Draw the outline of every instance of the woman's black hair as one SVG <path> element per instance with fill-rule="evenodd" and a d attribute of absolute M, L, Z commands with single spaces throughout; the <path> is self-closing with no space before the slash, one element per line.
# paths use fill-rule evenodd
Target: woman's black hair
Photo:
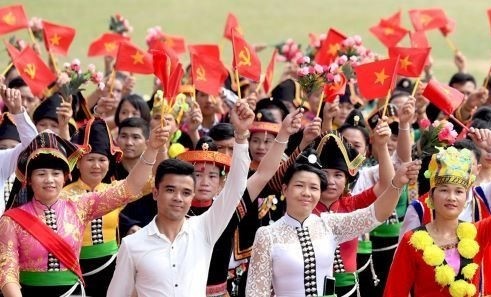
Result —
<path fill-rule="evenodd" d="M 121 109 L 124 102 L 129 102 L 135 109 L 139 110 L 140 114 L 140 117 L 146 121 L 146 122 L 150 122 L 151 117 L 150 110 L 146 101 L 140 96 L 136 94 L 130 94 L 130 95 L 123 97 L 119 103 L 115 112 L 114 120 L 116 125 L 119 126 L 120 122 L 119 115 Z"/>
<path fill-rule="evenodd" d="M 196 145 L 195 150 L 204 150 L 202 145 L 206 143 L 208 146 L 207 150 L 210 151 L 218 151 L 218 148 L 214 141 L 211 137 L 207 136 L 202 136 L 198 141 Z"/>
<path fill-rule="evenodd" d="M 308 163 L 297 162 L 290 166 L 287 170 L 283 178 L 283 184 L 288 185 L 291 180 L 296 173 L 302 171 L 311 172 L 315 174 L 319 177 L 320 183 L 320 188 L 321 192 L 325 191 L 327 188 L 327 178 L 324 172 L 316 166 Z"/>

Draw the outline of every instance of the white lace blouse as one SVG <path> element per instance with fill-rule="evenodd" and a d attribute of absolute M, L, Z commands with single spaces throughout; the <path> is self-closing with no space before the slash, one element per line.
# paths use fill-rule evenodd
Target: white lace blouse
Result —
<path fill-rule="evenodd" d="M 332 277 L 334 256 L 336 246 L 343 242 L 353 239 L 360 235 L 368 232 L 380 224 L 375 217 L 373 203 L 371 206 L 348 213 L 322 213 L 320 217 L 312 214 L 303 223 L 296 220 L 287 214 L 272 225 L 259 228 L 256 234 L 253 248 L 247 283 L 246 296 L 251 297 L 272 297 L 272 288 L 276 297 L 293 297 L 322 295 L 324 279 L 327 276 Z M 308 230 L 310 240 L 305 244 L 304 234 L 302 230 Z M 313 286 L 317 291 L 311 292 L 309 286 Z"/>

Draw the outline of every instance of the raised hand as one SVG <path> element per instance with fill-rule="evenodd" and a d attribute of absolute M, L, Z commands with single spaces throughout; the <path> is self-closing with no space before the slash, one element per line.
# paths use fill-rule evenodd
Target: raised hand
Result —
<path fill-rule="evenodd" d="M 171 126 L 167 123 L 164 126 L 160 125 L 158 125 L 151 131 L 150 136 L 147 142 L 147 147 L 148 147 L 156 151 L 158 151 L 163 148 L 164 148 L 168 140 L 169 139 Z"/>
<path fill-rule="evenodd" d="M 97 115 L 102 116 L 109 114 L 116 110 L 118 103 L 116 99 L 112 96 L 102 96 L 97 103 L 97 107 L 93 110 Z"/>
<path fill-rule="evenodd" d="M 73 111 L 71 101 L 72 100 L 68 101 L 63 100 L 60 105 L 60 106 L 56 108 L 56 112 L 58 117 L 58 123 L 60 127 L 64 127 L 68 126 L 69 122 L 73 115 Z"/>
<path fill-rule="evenodd" d="M 247 103 L 243 100 L 238 101 L 234 107 L 231 111 L 230 121 L 234 127 L 237 134 L 242 135 L 248 131 L 254 120 L 254 113 Z"/>
<path fill-rule="evenodd" d="M 411 124 L 414 118 L 415 112 L 415 108 L 416 100 L 414 97 L 410 96 L 409 98 L 402 106 L 398 111 L 399 124 L 402 125 L 403 123 L 406 127 L 407 126 Z"/>
<path fill-rule="evenodd" d="M 387 117 L 384 116 L 378 123 L 374 130 L 374 134 L 372 139 L 373 141 L 373 145 L 378 146 L 376 147 L 382 146 L 386 146 L 390 138 L 391 134 L 391 130 L 387 122 Z"/>
<path fill-rule="evenodd" d="M 463 73 L 467 72 L 467 60 L 463 53 L 459 51 L 457 51 L 454 56 L 454 62 L 458 70 L 458 72 L 462 72 Z"/>
<path fill-rule="evenodd" d="M 11 114 L 17 114 L 23 112 L 22 104 L 22 100 L 20 91 L 16 89 L 12 89 L 8 88 L 3 84 L 1 84 L 0 87 L 0 97 L 8 109 Z"/>
<path fill-rule="evenodd" d="M 491 130 L 487 129 L 478 129 L 471 127 L 467 135 L 468 135 L 478 147 L 485 150 L 489 153 L 491 153 Z"/>
<path fill-rule="evenodd" d="M 318 137 L 321 135 L 321 129 L 322 121 L 320 118 L 316 117 L 310 122 L 306 125 L 303 131 L 303 136 L 300 144 L 299 147 L 302 151 L 311 143 Z"/>
<path fill-rule="evenodd" d="M 192 107 L 189 112 L 188 115 L 188 128 L 191 132 L 192 131 L 198 130 L 203 121 L 203 116 L 200 108 L 198 103 L 195 101 L 192 102 Z"/>
<path fill-rule="evenodd" d="M 464 104 L 464 105 L 467 109 L 472 111 L 474 109 L 486 103 L 488 98 L 488 90 L 484 87 L 480 87 L 479 89 L 470 94 Z"/>
<path fill-rule="evenodd" d="M 332 102 L 333 103 L 326 102 L 323 109 L 323 120 L 330 120 L 332 121 L 339 111 L 339 99 L 337 99 Z"/>
<path fill-rule="evenodd" d="M 301 126 L 301 120 L 303 115 L 302 110 L 299 108 L 294 111 L 288 114 L 283 121 L 279 132 L 277 136 L 278 140 L 281 141 L 288 141 L 289 136 L 299 131 L 299 130 Z"/>
<path fill-rule="evenodd" d="M 410 183 L 412 184 L 416 182 L 417 180 L 418 174 L 421 169 L 421 161 L 419 160 L 414 160 L 414 161 L 403 163 L 399 165 L 398 170 L 397 170 L 393 179 L 392 184 L 396 187 L 401 188 L 406 184 Z"/>

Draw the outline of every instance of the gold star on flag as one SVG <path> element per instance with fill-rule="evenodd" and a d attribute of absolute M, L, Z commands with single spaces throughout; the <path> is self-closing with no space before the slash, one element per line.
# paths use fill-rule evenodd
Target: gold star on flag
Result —
<path fill-rule="evenodd" d="M 442 86 L 441 88 L 443 92 L 444 92 L 448 95 L 450 95 L 450 93 L 451 95 L 450 90 L 449 91 L 446 87 Z"/>
<path fill-rule="evenodd" d="M 111 52 L 115 50 L 116 48 L 116 44 L 114 42 L 110 42 L 108 43 L 104 43 L 104 45 L 106 52 Z"/>
<path fill-rule="evenodd" d="M 143 57 L 144 59 L 144 55 L 138 51 L 137 50 L 135 54 L 131 56 L 133 59 L 133 64 L 144 64 Z"/>
<path fill-rule="evenodd" d="M 4 23 L 11 26 L 16 24 L 16 18 L 10 10 L 9 13 L 3 16 L 2 19 Z"/>
<path fill-rule="evenodd" d="M 58 34 L 53 35 L 50 39 L 50 41 L 51 45 L 54 45 L 58 46 L 60 42 L 61 38 Z"/>
<path fill-rule="evenodd" d="M 420 22 L 424 25 L 426 26 L 428 23 L 432 21 L 432 17 L 428 15 L 424 14 L 423 13 L 420 17 Z"/>
<path fill-rule="evenodd" d="M 340 49 L 340 45 L 336 43 L 332 43 L 334 44 L 329 44 L 328 54 L 329 53 L 331 55 L 336 55 L 339 49 Z"/>
<path fill-rule="evenodd" d="M 395 29 L 387 27 L 385 28 L 384 29 L 384 34 L 387 35 L 393 35 L 395 31 L 393 30 Z"/>
<path fill-rule="evenodd" d="M 407 70 L 408 66 L 412 65 L 413 64 L 409 58 L 409 56 L 405 56 L 404 58 L 399 60 L 401 69 Z"/>
<path fill-rule="evenodd" d="M 383 70 L 379 72 L 375 72 L 376 80 L 375 79 L 375 84 L 379 83 L 379 84 L 383 85 L 385 82 L 385 81 L 389 76 L 385 74 L 385 69 L 381 69 Z"/>

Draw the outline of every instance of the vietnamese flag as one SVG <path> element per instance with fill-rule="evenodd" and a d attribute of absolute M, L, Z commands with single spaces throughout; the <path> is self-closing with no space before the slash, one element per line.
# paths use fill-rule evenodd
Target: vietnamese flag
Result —
<path fill-rule="evenodd" d="M 447 17 L 447 22 L 446 26 L 439 28 L 443 36 L 447 36 L 455 31 L 456 26 L 456 22 L 454 19 L 448 18 Z"/>
<path fill-rule="evenodd" d="M 386 18 L 381 19 L 388 23 L 396 26 L 400 26 L 401 24 L 401 10 L 398 11 L 389 17 L 387 18 Z"/>
<path fill-rule="evenodd" d="M 386 59 L 368 63 L 355 67 L 359 90 L 363 97 L 369 100 L 388 96 L 394 84 L 398 67 L 398 59 Z"/>
<path fill-rule="evenodd" d="M 430 47 L 429 44 L 428 40 L 424 31 L 417 31 L 415 32 L 411 32 L 409 33 L 410 39 L 411 47 L 420 48 L 426 48 Z"/>
<path fill-rule="evenodd" d="M 263 83 L 263 88 L 265 93 L 268 94 L 271 88 L 274 75 L 275 62 L 276 58 L 277 50 L 276 48 L 273 52 L 271 59 L 267 67 L 265 77 Z"/>
<path fill-rule="evenodd" d="M 49 52 L 66 56 L 68 52 L 70 46 L 75 36 L 76 30 L 73 28 L 52 23 L 43 20 L 43 26 L 45 46 Z"/>
<path fill-rule="evenodd" d="M 119 46 L 118 52 L 114 66 L 116 70 L 123 71 L 127 71 L 131 73 L 148 74 L 153 74 L 153 67 L 152 56 L 148 53 L 140 49 L 135 45 L 128 41 L 126 42 L 121 42 Z"/>
<path fill-rule="evenodd" d="M 11 59 L 12 60 L 16 59 L 20 54 L 21 52 L 14 46 L 9 42 L 5 40 L 3 40 L 6 47 L 6 49 Z"/>
<path fill-rule="evenodd" d="M 247 43 L 243 37 L 233 34 L 232 38 L 233 52 L 233 68 L 238 71 L 238 74 L 249 79 L 253 81 L 260 81 L 261 71 L 261 63 L 253 47 Z"/>
<path fill-rule="evenodd" d="M 424 31 L 428 30 L 441 28 L 446 26 L 448 21 L 447 17 L 443 9 L 437 8 L 432 9 L 415 9 L 409 10 L 409 14 L 411 22 L 416 32 L 417 31 Z"/>
<path fill-rule="evenodd" d="M 189 46 L 193 84 L 196 89 L 207 94 L 218 95 L 223 84 L 229 73 L 223 64 L 220 60 L 217 52 L 215 46 L 199 45 Z"/>
<path fill-rule="evenodd" d="M 408 32 L 409 31 L 401 27 L 390 22 L 386 21 L 382 19 L 378 24 L 368 29 L 374 35 L 387 47 L 394 47 L 405 37 Z"/>
<path fill-rule="evenodd" d="M 29 87 L 34 95 L 38 97 L 43 97 L 45 91 L 49 85 L 56 81 L 57 77 L 53 74 L 51 70 L 35 52 L 32 48 L 28 46 L 12 61 L 19 74 Z"/>
<path fill-rule="evenodd" d="M 457 108 L 461 105 L 464 99 L 464 94 L 457 90 L 451 87 L 446 84 L 440 83 L 435 80 L 430 80 L 424 90 L 422 95 L 447 115 L 452 115 Z"/>
<path fill-rule="evenodd" d="M 10 5 L 12 6 L 0 7 L 0 35 L 12 32 L 21 29 L 28 28 L 28 19 L 24 9 L 23 5 Z"/>
<path fill-rule="evenodd" d="M 223 34 L 223 37 L 231 41 L 233 40 L 232 36 L 235 34 L 237 36 L 243 37 L 244 35 L 243 31 L 238 22 L 237 18 L 233 13 L 229 13 L 227 17 L 225 26 Z"/>
<path fill-rule="evenodd" d="M 89 57 L 98 56 L 110 56 L 115 58 L 117 55 L 120 42 L 130 40 L 126 37 L 123 37 L 122 35 L 114 33 L 105 33 L 95 40 L 89 45 L 88 54 Z"/>
<path fill-rule="evenodd" d="M 164 39 L 163 41 L 166 46 L 171 49 L 177 54 L 180 54 L 185 53 L 186 49 L 186 45 L 184 37 L 179 36 L 175 36 L 164 34 Z"/>
<path fill-rule="evenodd" d="M 419 77 L 424 68 L 427 59 L 432 48 L 412 48 L 394 47 L 390 47 L 389 50 L 389 58 L 399 58 L 399 66 L 397 74 L 402 75 L 408 77 Z"/>
<path fill-rule="evenodd" d="M 347 82 L 347 80 L 344 74 L 340 73 L 339 75 L 341 79 L 337 82 L 333 82 L 327 83 L 324 86 L 324 101 L 330 103 L 332 103 L 336 97 L 336 96 L 345 94 Z"/>
<path fill-rule="evenodd" d="M 324 65 L 330 65 L 334 61 L 341 46 L 341 44 L 347 37 L 343 34 L 332 28 L 330 28 L 327 34 L 326 39 L 322 42 L 321 46 L 317 52 L 314 59 L 317 64 Z"/>

